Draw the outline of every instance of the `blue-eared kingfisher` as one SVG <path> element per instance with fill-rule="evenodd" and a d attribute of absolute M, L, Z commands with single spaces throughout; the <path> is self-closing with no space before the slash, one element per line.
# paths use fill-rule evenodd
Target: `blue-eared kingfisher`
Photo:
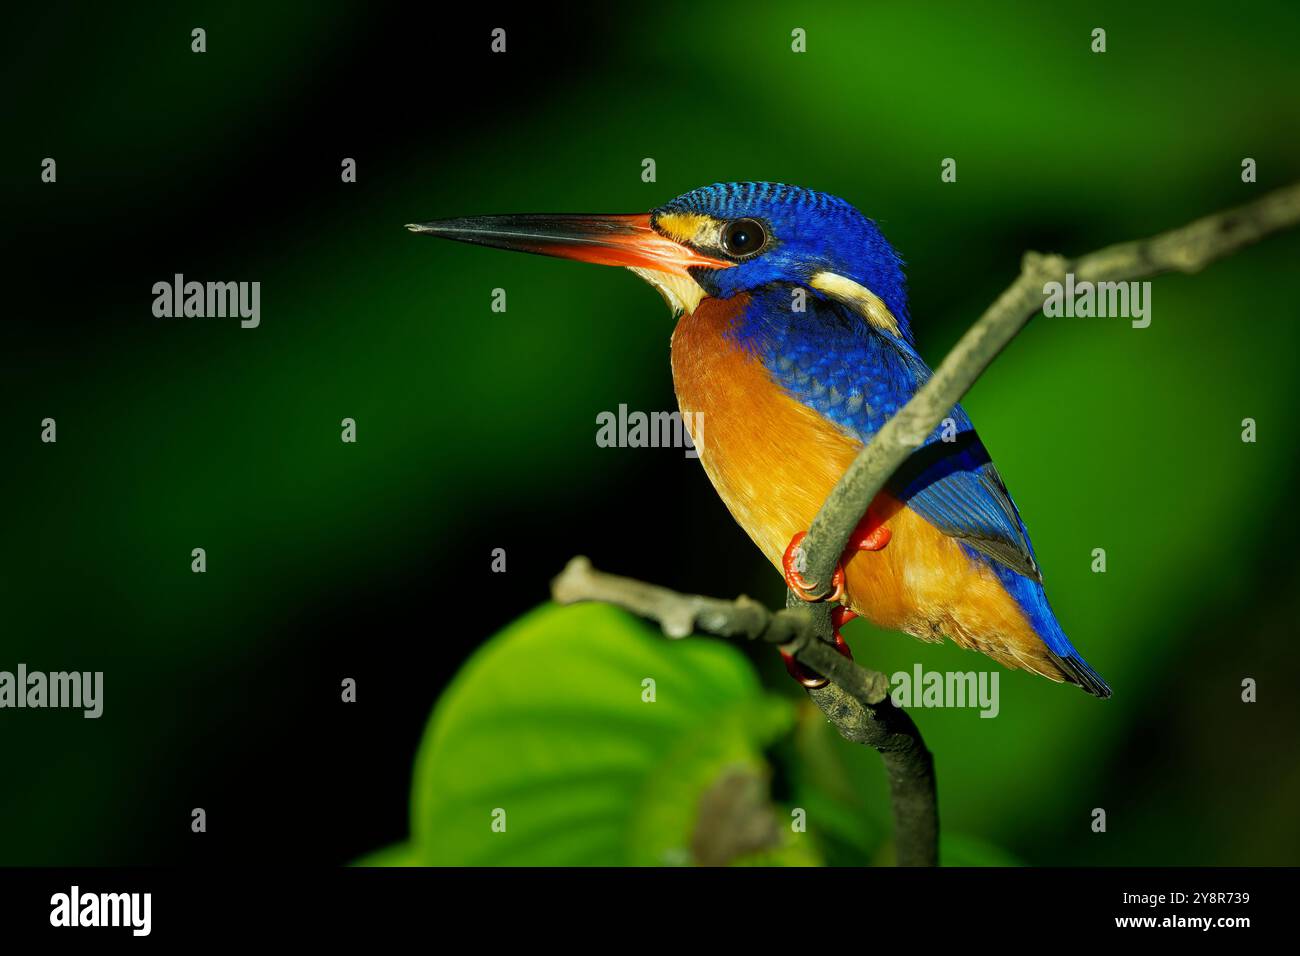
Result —
<path fill-rule="evenodd" d="M 701 463 L 731 514 L 797 593 L 811 597 L 797 557 L 804 530 L 858 452 L 932 375 L 913 341 L 902 261 L 875 223 L 843 199 L 809 189 L 774 183 L 720 183 L 690 191 L 645 215 L 540 214 L 477 216 L 408 225 L 413 232 L 495 247 L 628 268 L 659 290 L 678 319 L 670 344 L 674 385 L 684 422 L 706 425 L 695 438 Z M 1023 521 L 971 420 L 958 404 L 876 497 L 853 534 L 832 581 L 837 648 L 849 654 L 839 630 L 853 616 L 936 643 L 946 636 L 1009 667 L 1076 684 L 1097 697 L 1109 697 L 1110 688 L 1071 645 L 1047 601 L 1042 574 Z M 790 672 L 807 687 L 823 686 L 824 679 L 787 657 Z"/>

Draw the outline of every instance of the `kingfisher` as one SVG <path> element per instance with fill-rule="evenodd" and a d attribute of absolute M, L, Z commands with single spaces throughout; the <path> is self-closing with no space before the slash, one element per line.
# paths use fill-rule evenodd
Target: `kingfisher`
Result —
<path fill-rule="evenodd" d="M 493 247 L 627 268 L 659 290 L 677 319 L 670 350 L 674 390 L 705 471 L 728 510 L 796 594 L 808 600 L 832 600 L 836 649 L 852 657 L 840 629 L 855 616 L 933 643 L 948 639 L 997 661 L 1108 698 L 1111 689 L 1070 643 L 1047 600 L 1041 570 L 1021 516 L 966 411 L 957 404 L 878 494 L 861 518 L 825 592 L 803 578 L 800 544 L 815 514 L 861 448 L 932 376 L 913 339 L 902 260 L 875 223 L 843 198 L 779 182 L 721 183 L 692 190 L 645 214 L 528 214 L 477 216 L 408 224 L 415 233 Z M 785 654 L 788 671 L 808 689 L 826 685 L 823 677 Z"/>

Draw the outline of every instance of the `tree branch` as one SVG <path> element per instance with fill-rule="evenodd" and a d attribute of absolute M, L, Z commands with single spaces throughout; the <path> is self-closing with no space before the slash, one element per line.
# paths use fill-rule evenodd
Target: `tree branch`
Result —
<path fill-rule="evenodd" d="M 806 582 L 829 582 L 850 535 L 868 506 L 906 459 L 931 434 L 1006 345 L 1044 305 L 1046 283 L 1063 282 L 1071 272 L 1079 282 L 1126 281 L 1172 271 L 1193 272 L 1271 234 L 1300 224 L 1300 183 L 1234 209 L 1221 212 L 1151 238 L 1115 245 L 1072 260 L 1056 255 L 1025 254 L 1021 273 L 963 336 L 916 395 L 876 433 L 845 472 L 817 514 L 802 545 Z M 807 667 L 828 677 L 830 684 L 808 693 L 843 737 L 879 750 L 889 776 L 897 861 L 901 865 L 934 865 L 938 858 L 938 818 L 933 760 L 911 718 L 889 700 L 886 676 L 851 662 L 831 649 L 830 608 L 824 601 L 808 604 L 788 590 L 785 608 L 775 613 L 744 596 L 731 602 L 676 592 L 594 570 L 585 558 L 575 558 L 551 585 L 558 603 L 596 600 L 612 603 L 659 622 L 667 636 L 677 638 L 696 632 L 776 643 Z"/>
<path fill-rule="evenodd" d="M 574 557 L 551 585 L 552 597 L 562 605 L 594 600 L 615 605 L 659 623 L 666 637 L 677 639 L 700 633 L 729 638 L 740 638 L 776 644 L 810 668 L 836 682 L 847 694 L 868 706 L 877 706 L 888 698 L 888 681 L 884 674 L 863 668 L 834 650 L 830 644 L 819 638 L 814 614 L 805 608 L 788 608 L 773 612 L 745 595 L 731 601 L 680 593 L 633 579 L 609 574 L 594 569 L 586 557 Z"/>

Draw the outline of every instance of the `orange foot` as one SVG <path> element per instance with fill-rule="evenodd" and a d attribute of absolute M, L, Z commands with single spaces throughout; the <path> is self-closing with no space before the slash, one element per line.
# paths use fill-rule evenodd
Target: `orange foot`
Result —
<path fill-rule="evenodd" d="M 813 602 L 824 600 L 839 602 L 845 598 L 843 557 L 837 564 L 831 579 L 832 592 L 828 595 L 819 595 L 812 592 L 812 587 L 803 577 L 801 544 L 806 536 L 806 532 L 798 532 L 792 538 L 783 556 L 782 565 L 786 583 L 797 596 L 806 601 Z M 870 509 L 855 529 L 846 546 L 845 555 L 858 551 L 882 551 L 889 543 L 893 534 Z M 827 686 L 827 679 L 799 663 L 789 654 L 781 652 L 788 672 L 806 688 L 815 689 Z M 859 615 L 846 607 L 840 606 L 831 611 L 834 631 L 834 647 L 851 660 L 852 654 L 840 632 L 841 628 Z"/>
<path fill-rule="evenodd" d="M 798 662 L 793 655 L 780 651 L 789 674 L 807 689 L 817 689 L 827 685 L 827 679 Z M 834 647 L 842 654 L 851 660 L 853 656 L 840 631 L 843 626 L 858 616 L 855 612 L 843 606 L 834 608 L 831 612 L 831 618 L 834 631 Z"/>
<path fill-rule="evenodd" d="M 833 591 L 830 595 L 816 595 L 811 592 L 811 585 L 803 578 L 804 557 L 801 546 L 807 532 L 799 531 L 791 539 L 782 557 L 782 566 L 787 586 L 801 599 L 807 602 L 816 602 L 822 600 L 838 601 L 843 598 L 844 574 L 842 563 L 837 562 L 831 581 Z"/>
<path fill-rule="evenodd" d="M 842 601 L 844 594 L 844 579 L 843 556 L 836 566 L 831 579 L 832 590 L 829 595 L 819 595 L 812 593 L 812 587 L 803 577 L 803 556 L 801 545 L 807 533 L 800 531 L 792 537 L 783 555 L 782 566 L 787 586 L 801 599 L 808 602 L 827 600 L 834 602 Z M 892 532 L 869 510 L 850 536 L 844 554 L 859 551 L 882 551 L 892 539 Z"/>

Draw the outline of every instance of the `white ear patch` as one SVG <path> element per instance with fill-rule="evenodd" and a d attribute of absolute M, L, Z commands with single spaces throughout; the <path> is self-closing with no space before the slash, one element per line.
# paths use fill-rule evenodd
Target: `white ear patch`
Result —
<path fill-rule="evenodd" d="M 815 288 L 833 297 L 854 309 L 872 325 L 890 333 L 896 337 L 901 337 L 900 329 L 896 318 L 882 300 L 866 287 L 841 275 L 827 271 L 821 271 L 813 275 L 810 284 Z"/>

